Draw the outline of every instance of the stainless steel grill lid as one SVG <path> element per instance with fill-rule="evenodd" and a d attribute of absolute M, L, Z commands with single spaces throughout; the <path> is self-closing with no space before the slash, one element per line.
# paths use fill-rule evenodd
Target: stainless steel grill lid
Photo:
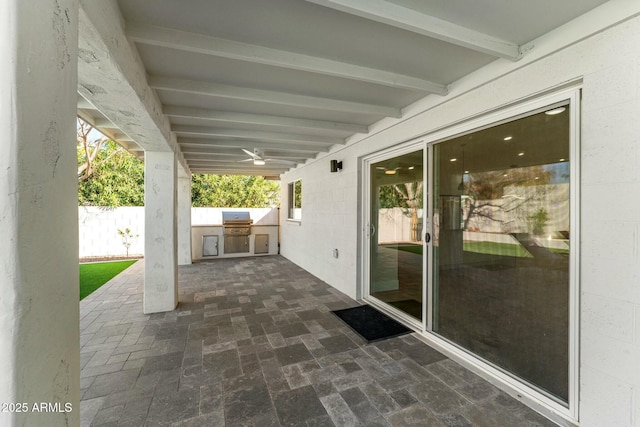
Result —
<path fill-rule="evenodd" d="M 253 221 L 250 217 L 250 212 L 222 212 L 223 224 L 223 230 L 225 235 L 251 235 L 251 226 Z"/>
<path fill-rule="evenodd" d="M 250 212 L 241 211 L 239 212 L 222 212 L 223 225 L 230 224 L 252 224 L 252 221 L 250 217 Z"/>

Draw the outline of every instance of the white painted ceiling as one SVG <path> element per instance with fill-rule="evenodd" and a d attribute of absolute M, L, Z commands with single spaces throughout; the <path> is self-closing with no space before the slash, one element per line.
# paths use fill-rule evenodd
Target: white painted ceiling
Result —
<path fill-rule="evenodd" d="M 513 61 L 527 43 L 601 4 L 603 0 L 195 0 L 118 0 L 128 37 L 135 46 L 146 69 L 149 84 L 157 93 L 192 173 L 210 173 L 275 176 L 346 141 L 351 135 L 367 132 L 370 125 L 386 117 L 402 117 L 402 108 L 426 96 L 446 96 L 447 85 L 501 57 Z M 241 161 L 249 158 L 242 148 L 252 151 L 257 148 L 266 161 L 264 167 Z"/>

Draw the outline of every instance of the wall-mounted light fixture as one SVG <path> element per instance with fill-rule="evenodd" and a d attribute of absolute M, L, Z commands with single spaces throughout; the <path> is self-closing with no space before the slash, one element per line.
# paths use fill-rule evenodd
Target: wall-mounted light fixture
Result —
<path fill-rule="evenodd" d="M 337 172 L 343 168 L 343 163 L 342 161 L 332 160 L 330 162 L 330 170 L 333 174 L 333 172 Z"/>

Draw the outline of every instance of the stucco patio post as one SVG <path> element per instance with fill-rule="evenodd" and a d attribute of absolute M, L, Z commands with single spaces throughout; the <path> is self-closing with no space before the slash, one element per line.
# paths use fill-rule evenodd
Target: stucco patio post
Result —
<path fill-rule="evenodd" d="M 37 425 L 58 426 L 79 425 L 79 325 L 77 163 L 74 143 L 76 119 L 78 38 L 78 0 L 5 0 L 0 3 L 0 56 L 4 59 L 0 71 L 0 247 L 0 400 L 4 408 L 0 413 L 0 425 Z"/>
<path fill-rule="evenodd" d="M 175 310 L 178 300 L 177 258 L 177 164 L 174 152 L 165 152 L 145 151 L 145 259 L 144 304 L 143 311 L 147 314 Z"/>
<path fill-rule="evenodd" d="M 178 265 L 188 265 L 192 263 L 191 242 L 191 205 L 192 201 L 191 196 L 191 173 L 180 166 L 178 168 Z"/>

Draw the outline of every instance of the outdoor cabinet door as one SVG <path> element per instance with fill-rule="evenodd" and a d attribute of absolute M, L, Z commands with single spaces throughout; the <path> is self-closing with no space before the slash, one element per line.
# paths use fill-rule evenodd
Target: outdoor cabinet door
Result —
<path fill-rule="evenodd" d="M 203 257 L 214 256 L 218 255 L 218 235 L 204 235 L 203 238 Z"/>
<path fill-rule="evenodd" d="M 269 252 L 269 235 L 267 234 L 258 234 L 260 235 L 255 235 L 255 244 L 254 253 L 257 254 L 265 254 Z"/>

